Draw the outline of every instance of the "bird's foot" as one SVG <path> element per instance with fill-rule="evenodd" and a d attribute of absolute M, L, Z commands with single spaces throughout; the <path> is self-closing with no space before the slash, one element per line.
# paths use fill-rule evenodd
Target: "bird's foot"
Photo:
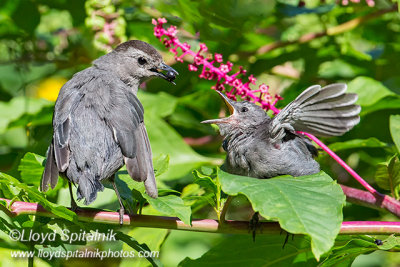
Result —
<path fill-rule="evenodd" d="M 259 212 L 255 212 L 252 217 L 250 221 L 249 222 L 249 231 L 253 232 L 252 233 L 253 242 L 255 242 L 256 233 L 257 229 L 260 229 L 260 233 L 262 231 L 260 222 L 259 221 Z"/>
<path fill-rule="evenodd" d="M 81 210 L 81 209 L 74 200 L 75 199 L 71 198 L 71 206 L 70 210 L 76 213 L 77 211 Z"/>
<path fill-rule="evenodd" d="M 292 242 L 294 239 L 294 234 L 289 233 L 287 232 L 282 229 L 280 233 L 281 235 L 283 231 L 284 232 L 286 233 L 286 235 L 282 248 L 283 250 L 285 246 L 288 242 L 290 234 L 292 237 Z"/>

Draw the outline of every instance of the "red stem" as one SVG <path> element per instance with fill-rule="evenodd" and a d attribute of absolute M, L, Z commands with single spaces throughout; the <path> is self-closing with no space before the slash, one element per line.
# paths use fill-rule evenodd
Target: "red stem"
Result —
<path fill-rule="evenodd" d="M 375 195 L 383 197 L 384 195 L 380 193 L 370 185 L 359 175 L 349 166 L 336 154 L 327 146 L 318 139 L 318 138 L 311 134 L 299 131 L 298 133 L 305 135 L 315 142 L 319 146 L 325 151 L 336 161 L 351 175 L 366 189 L 371 193 Z"/>
<path fill-rule="evenodd" d="M 228 220 L 221 224 L 217 220 L 207 219 L 194 219 L 191 225 L 187 225 L 177 218 L 173 217 L 156 216 L 148 215 L 124 215 L 124 226 L 169 229 L 201 232 L 243 234 L 248 234 L 249 221 L 234 221 Z M 400 222 L 363 221 L 347 221 L 342 224 L 340 234 L 389 234 L 400 233 Z M 77 213 L 80 221 L 96 223 L 115 224 L 119 223 L 119 212 L 108 212 L 100 210 L 88 209 L 80 209 Z M 21 202 L 17 201 L 12 203 L 6 211 L 9 215 L 13 217 L 24 214 L 27 215 L 38 215 L 46 217 L 57 217 L 50 212 L 45 210 L 41 205 L 35 203 Z M 279 234 L 281 230 L 279 223 L 273 222 L 261 222 L 260 226 L 262 230 L 261 234 Z M 11 201 L 7 199 L 0 199 L 6 201 L 9 205 Z M 3 209 L 6 207 L 0 205 Z"/>

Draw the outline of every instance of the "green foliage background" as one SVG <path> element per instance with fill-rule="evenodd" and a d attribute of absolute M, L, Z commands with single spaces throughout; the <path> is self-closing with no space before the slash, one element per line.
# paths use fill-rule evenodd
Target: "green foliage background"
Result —
<path fill-rule="evenodd" d="M 185 222 L 198 218 L 217 218 L 216 212 L 226 196 L 221 189 L 211 168 L 221 164 L 224 157 L 218 132 L 210 126 L 198 123 L 203 120 L 218 117 L 223 107 L 220 98 L 210 89 L 214 82 L 199 79 L 197 74 L 188 70 L 187 64 L 176 63 L 171 55 L 153 35 L 152 18 L 165 17 L 180 29 L 180 38 L 196 48 L 200 42 L 206 43 L 210 51 L 221 54 L 237 66 L 242 66 L 258 78 L 258 82 L 268 84 L 272 93 L 279 93 L 285 98 L 277 104 L 281 108 L 310 85 L 346 82 L 350 91 L 358 94 L 362 111 L 360 124 L 343 136 L 323 140 L 366 180 L 381 191 L 399 198 L 400 178 L 398 157 L 400 134 L 400 105 L 400 15 L 396 10 L 380 15 L 353 28 L 347 27 L 339 34 L 327 34 L 307 42 L 295 41 L 307 34 L 319 33 L 359 17 L 366 17 L 379 10 L 391 9 L 393 2 L 385 0 L 377 0 L 374 8 L 368 7 L 364 2 L 343 6 L 333 1 L 309 0 L 303 4 L 295 0 L 242 0 L 205 1 L 177 0 L 164 1 L 92 0 L 2 0 L 0 7 L 0 197 L 41 203 L 67 221 L 34 218 L 25 215 L 13 221 L 1 212 L 0 266 L 26 266 L 26 261 L 10 259 L 10 250 L 27 250 L 29 245 L 10 241 L 7 235 L 10 229 L 24 227 L 53 229 L 67 227 L 90 227 L 77 222 L 75 215 L 62 206 L 69 206 L 69 197 L 65 181 L 59 183 L 55 189 L 43 195 L 37 191 L 44 157 L 52 135 L 51 121 L 54 104 L 52 97 L 63 83 L 121 41 L 139 39 L 150 43 L 162 52 L 164 59 L 180 73 L 174 86 L 157 79 L 149 81 L 139 96 L 145 108 L 145 119 L 155 159 L 155 166 L 161 198 L 157 201 L 147 199 L 141 186 L 130 179 L 124 169 L 119 172 L 119 186 L 127 190 L 120 192 L 132 210 L 140 209 L 145 214 L 177 216 Z M 158 229 L 137 228 L 120 232 L 120 242 L 110 244 L 94 243 L 89 246 L 105 249 L 161 250 L 160 258 L 155 261 L 115 259 L 102 261 L 103 266 L 123 266 L 155 264 L 193 266 L 213 265 L 218 266 L 231 259 L 231 265 L 242 265 L 244 260 L 254 267 L 269 263 L 316 266 L 317 262 L 310 250 L 310 237 L 297 237 L 283 253 L 281 247 L 285 236 L 261 236 L 254 246 L 250 236 L 229 236 L 220 234 L 183 232 Z M 370 254 L 358 257 L 352 266 L 398 266 L 400 258 L 396 253 L 372 252 L 379 249 L 370 236 L 338 237 L 330 255 L 323 255 L 320 262 L 324 266 L 349 266 L 359 254 Z M 244 190 L 230 188 L 221 181 L 223 191 L 232 195 L 239 193 L 232 204 L 228 219 L 249 220 L 252 214 L 251 205 L 265 200 L 261 198 L 252 199 Z M 343 212 L 343 220 L 399 220 L 391 214 L 346 203 Z M 340 183 L 355 187 L 360 187 L 337 163 L 323 152 L 317 159 L 325 173 Z M 118 210 L 118 203 L 113 191 L 107 188 L 90 207 Z M 76 262 L 34 260 L 37 266 L 69 265 Z M 287 44 L 265 53 L 257 53 L 262 46 L 281 42 Z M 105 23 L 113 23 L 115 27 L 111 36 L 102 31 Z M 387 240 L 385 250 L 394 248 L 399 243 L 391 237 Z M 99 261 L 85 261 L 85 266 L 98 265 Z M 200 142 L 204 136 L 211 136 L 206 143 Z M 296 256 L 286 258 L 281 256 L 292 253 Z M 277 219 L 266 211 L 261 214 Z M 342 215 L 334 214 L 340 222 Z M 193 169 L 202 169 L 193 175 Z M 77 249 L 84 244 L 73 245 Z M 339 194 L 337 205 L 341 205 Z"/>

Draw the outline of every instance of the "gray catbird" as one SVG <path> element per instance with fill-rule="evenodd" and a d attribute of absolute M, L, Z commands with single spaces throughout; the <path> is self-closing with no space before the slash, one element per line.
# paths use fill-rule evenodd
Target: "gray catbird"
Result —
<path fill-rule="evenodd" d="M 77 200 L 85 199 L 86 206 L 96 199 L 98 191 L 105 189 L 101 182 L 106 179 L 110 179 L 120 203 L 120 224 L 123 220 L 124 208 L 114 181 L 114 174 L 125 163 L 129 174 L 134 180 L 144 182 L 147 194 L 155 199 L 158 195 L 152 162 L 152 152 L 143 119 L 143 107 L 136 95 L 140 84 L 150 77 L 157 76 L 172 82 L 178 73 L 172 68 L 165 64 L 160 54 L 150 45 L 142 41 L 132 40 L 121 44 L 113 51 L 95 60 L 92 66 L 76 74 L 62 87 L 56 102 L 53 118 L 54 135 L 48 151 L 47 160 L 43 174 L 41 184 L 42 191 L 47 191 L 49 183 L 53 189 L 57 183 L 59 174 L 67 178 L 71 196 L 71 207 L 77 207 L 72 195 L 71 182 L 78 185 L 77 190 Z M 166 71 L 165 75 L 160 70 Z"/>
<path fill-rule="evenodd" d="M 319 136 L 338 136 L 344 134 L 359 122 L 360 106 L 354 104 L 358 98 L 356 94 L 345 93 L 348 86 L 339 83 L 326 86 L 322 88 L 318 85 L 311 86 L 304 91 L 293 101 L 286 106 L 281 112 L 271 119 L 261 107 L 247 101 L 235 102 L 221 94 L 232 115 L 226 118 L 203 121 L 203 123 L 211 123 L 219 125 L 220 133 L 224 136 L 223 147 L 227 154 L 223 167 L 228 173 L 259 178 L 269 178 L 281 175 L 301 176 L 320 172 L 319 164 L 312 158 L 318 154 L 316 148 L 304 137 L 295 132 L 302 131 Z"/>

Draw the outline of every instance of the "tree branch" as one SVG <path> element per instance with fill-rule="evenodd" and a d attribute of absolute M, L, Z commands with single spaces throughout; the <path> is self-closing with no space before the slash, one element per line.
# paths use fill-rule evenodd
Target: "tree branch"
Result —
<path fill-rule="evenodd" d="M 196 219 L 192 221 L 192 225 L 187 225 L 177 218 L 160 216 L 144 215 L 124 215 L 124 226 L 169 229 L 202 232 L 240 234 L 248 234 L 249 221 L 234 221 L 228 220 L 221 224 L 217 220 L 207 219 Z M 347 221 L 342 224 L 340 234 L 392 234 L 396 233 L 400 234 L 400 222 L 364 221 Z M 80 221 L 96 223 L 113 224 L 119 224 L 119 213 L 92 209 L 80 209 L 77 213 Z M 53 218 L 57 216 L 46 210 L 40 205 L 35 203 L 21 202 L 15 201 L 9 207 L 9 214 L 14 217 L 20 215 L 38 215 Z M 278 234 L 282 231 L 278 222 L 261 222 L 260 226 L 262 230 L 261 234 Z M 10 204 L 10 200 L 0 198 Z M 0 207 L 6 208 L 1 205 Z"/>
<path fill-rule="evenodd" d="M 349 187 L 344 185 L 340 185 L 343 191 L 346 196 L 346 201 L 363 206 L 376 209 L 384 209 L 395 215 L 400 218 L 400 202 L 393 198 L 387 195 L 381 195 L 373 194 L 369 192 Z"/>
<path fill-rule="evenodd" d="M 379 10 L 375 12 L 356 18 L 341 24 L 330 28 L 322 32 L 316 33 L 309 33 L 302 36 L 298 39 L 293 41 L 279 41 L 265 45 L 259 48 L 256 53 L 258 55 L 267 53 L 275 49 L 298 43 L 305 43 L 324 36 L 331 36 L 340 34 L 344 32 L 349 31 L 368 21 L 385 14 L 391 12 L 397 11 L 397 3 L 390 8 Z"/>

